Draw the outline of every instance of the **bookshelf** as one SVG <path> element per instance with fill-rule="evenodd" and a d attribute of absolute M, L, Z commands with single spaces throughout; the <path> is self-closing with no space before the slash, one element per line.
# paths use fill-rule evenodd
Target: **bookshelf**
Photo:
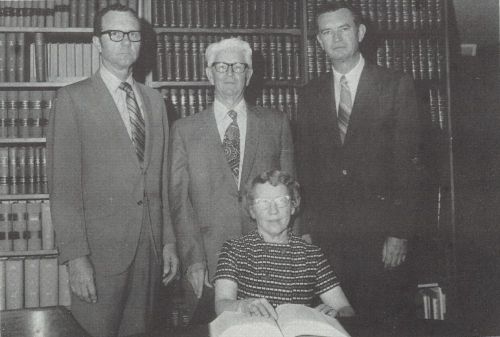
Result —
<path fill-rule="evenodd" d="M 231 36 L 240 36 L 249 43 L 254 52 L 254 75 L 246 94 L 249 102 L 286 111 L 293 123 L 298 112 L 299 89 L 311 79 L 331 68 L 315 37 L 315 8 L 328 0 L 119 0 L 135 9 L 150 24 L 154 38 L 148 51 L 154 57 L 153 70 L 144 77 L 147 84 L 160 91 L 167 103 L 172 120 L 199 112 L 213 101 L 213 91 L 205 76 L 204 51 L 209 43 Z M 43 172 L 47 120 L 56 89 L 87 77 L 98 68 L 98 57 L 91 44 L 92 22 L 96 10 L 118 0 L 47 0 L 43 1 L 0 1 L 0 59 L 0 207 L 12 207 L 15 203 L 49 205 Z M 438 260 L 437 266 L 425 271 L 425 282 L 443 282 L 445 292 L 452 289 L 454 270 L 454 204 L 452 127 L 450 109 L 450 50 L 448 13 L 451 2 L 443 0 L 352 0 L 369 22 L 369 34 L 363 51 L 369 59 L 384 67 L 395 68 L 412 75 L 422 102 L 422 124 L 427 135 L 425 144 L 421 144 L 422 168 L 425 172 L 422 185 L 431 186 L 423 192 L 419 209 L 421 226 L 438 248 L 436 255 L 429 256 L 429 260 Z M 20 264 L 36 259 L 40 262 L 57 254 L 57 250 L 53 247 L 40 250 L 0 251 L 0 310 L 7 308 L 5 298 L 6 286 L 12 282 L 6 275 L 8 261 L 17 261 L 13 270 L 20 270 Z M 67 287 L 60 287 L 60 299 L 68 305 Z M 67 284 L 62 268 L 59 273 L 59 284 Z M 0 236 L 7 231 L 2 225 L 0 211 Z M 18 189 L 11 187 L 13 181 L 18 185 L 26 185 Z M 41 211 L 39 219 L 43 223 L 43 215 Z"/>

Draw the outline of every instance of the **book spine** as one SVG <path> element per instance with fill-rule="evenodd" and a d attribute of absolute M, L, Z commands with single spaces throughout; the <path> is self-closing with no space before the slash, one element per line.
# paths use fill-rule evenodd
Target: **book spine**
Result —
<path fill-rule="evenodd" d="M 200 55 L 198 57 L 198 66 L 200 70 L 200 79 L 203 80 L 207 80 L 205 69 L 207 65 L 206 66 L 205 53 L 207 44 L 206 42 L 206 38 L 204 35 L 200 35 L 198 39 L 199 39 L 199 53 L 196 55 Z"/>
<path fill-rule="evenodd" d="M 7 93 L 4 91 L 0 91 L 0 138 L 6 138 L 7 136 L 7 117 L 8 119 L 7 110 Z"/>
<path fill-rule="evenodd" d="M 12 230 L 12 226 L 11 222 L 9 218 L 10 210 L 10 204 L 2 202 L 0 205 L 0 251 L 12 251 L 12 242 L 10 238 L 10 234 Z"/>
<path fill-rule="evenodd" d="M 183 28 L 186 26 L 185 19 L 185 12 L 184 8 L 185 2 L 183 1 L 178 1 L 180 0 L 176 1 L 177 5 L 176 9 L 177 25 L 178 27 Z"/>
<path fill-rule="evenodd" d="M 8 148 L 6 147 L 0 147 L 0 194 L 5 195 L 5 194 L 9 194 L 9 155 Z"/>
<path fill-rule="evenodd" d="M 182 38 L 182 55 L 183 61 L 182 59 L 183 69 L 183 77 L 184 81 L 191 81 L 192 79 L 192 69 L 190 65 L 191 65 L 190 47 L 190 39 L 188 35 L 183 35 Z"/>
<path fill-rule="evenodd" d="M 151 3 L 151 23 L 153 27 L 160 27 L 162 22 L 163 22 L 163 18 L 161 16 L 162 12 L 162 8 L 164 1 L 156 0 L 152 0 Z"/>
<path fill-rule="evenodd" d="M 18 95 L 19 99 L 18 106 L 18 130 L 17 135 L 22 138 L 27 138 L 30 136 L 29 131 L 29 118 L 30 112 L 29 95 L 29 91 L 19 91 Z"/>
<path fill-rule="evenodd" d="M 26 203 L 16 202 L 17 203 L 12 203 L 11 208 L 12 233 L 13 247 L 13 251 L 26 251 L 28 246 L 27 243 L 27 233 L 26 235 L 27 228 L 26 217 L 25 219 L 26 211 Z"/>
<path fill-rule="evenodd" d="M 0 33 L 0 82 L 5 82 L 6 80 L 6 67 L 7 63 L 6 56 L 6 45 L 7 43 L 6 38 L 6 34 L 4 33 Z"/>
<path fill-rule="evenodd" d="M 44 138 L 47 134 L 47 130 L 50 111 L 51 111 L 54 97 L 54 91 L 43 91 L 42 96 L 42 117 L 40 125 L 41 125 L 42 129 L 42 135 Z"/>
<path fill-rule="evenodd" d="M 26 151 L 25 147 L 17 147 L 16 156 L 16 192 L 19 194 L 26 194 Z"/>
<path fill-rule="evenodd" d="M 7 47 L 6 48 L 6 53 L 7 77 L 7 81 L 10 82 L 16 82 L 16 33 L 7 33 L 6 36 Z"/>
<path fill-rule="evenodd" d="M 35 308 L 40 306 L 40 287 L 39 283 L 40 265 L 40 259 L 33 259 L 29 258 L 24 260 L 24 306 L 27 308 Z"/>
<path fill-rule="evenodd" d="M 18 109 L 17 110 L 18 103 L 18 91 L 7 91 L 7 121 L 6 119 L 7 136 L 9 138 L 17 138 Z"/>
<path fill-rule="evenodd" d="M 48 186 L 47 165 L 47 151 L 45 146 L 41 146 L 43 147 L 39 147 L 40 157 L 40 193 L 45 194 L 49 193 L 48 192 Z"/>
<path fill-rule="evenodd" d="M 78 13 L 78 19 L 77 26 L 80 27 L 86 27 L 87 23 L 88 12 L 87 11 L 87 4 L 91 2 L 93 1 L 91 1 L 79 0 Z"/>
<path fill-rule="evenodd" d="M 175 81 L 181 81 L 182 79 L 182 68 L 183 70 L 182 63 L 182 51 L 181 40 L 181 36 L 175 34 L 174 39 L 174 57 L 175 63 L 174 61 L 175 77 Z"/>
<path fill-rule="evenodd" d="M 88 2 L 87 7 L 87 20 L 85 26 L 86 27 L 93 27 L 93 24 L 95 16 L 96 9 L 94 0 L 92 0 Z"/>
<path fill-rule="evenodd" d="M 48 257 L 44 257 L 40 259 L 40 306 L 42 307 L 51 306 L 57 306 L 59 301 L 58 296 L 58 273 L 59 269 L 58 267 L 57 258 Z"/>
<path fill-rule="evenodd" d="M 186 0 L 182 1 L 185 3 L 185 23 L 186 27 L 191 28 L 195 27 L 194 26 L 194 20 L 193 22 L 194 16 L 194 12 L 192 0 Z"/>
<path fill-rule="evenodd" d="M 24 277 L 23 258 L 11 258 L 5 261 L 6 287 L 6 303 L 5 307 L 9 310 L 14 309 L 22 309 L 24 300 L 24 292 L 23 281 Z"/>
<path fill-rule="evenodd" d="M 218 15 L 219 25 L 220 28 L 227 28 L 226 17 L 227 19 L 226 12 L 226 6 L 225 0 L 217 0 Z"/>
<path fill-rule="evenodd" d="M 34 162 L 34 147 L 32 146 L 28 146 L 26 150 L 26 192 L 29 194 L 33 194 L 36 192 L 35 183 L 36 180 Z"/>
<path fill-rule="evenodd" d="M 79 19 L 79 4 L 83 2 L 84 4 L 85 0 L 73 0 L 70 2 L 69 15 L 69 27 L 78 27 Z"/>
<path fill-rule="evenodd" d="M 46 4 L 45 19 L 45 23 L 46 27 L 55 27 L 55 15 L 56 17 L 55 8 L 55 0 L 46 0 Z"/>
<path fill-rule="evenodd" d="M 260 42 L 261 52 L 263 59 L 262 65 L 263 67 L 262 71 L 263 77 L 266 81 L 267 80 L 269 79 L 271 74 L 271 70 L 269 67 L 269 62 L 270 64 L 269 58 L 269 54 L 267 36 L 261 34 L 260 38 Z"/>
<path fill-rule="evenodd" d="M 293 58 L 294 70 L 295 80 L 299 81 L 302 77 L 301 73 L 300 48 L 300 42 L 298 37 L 293 37 Z"/>
<path fill-rule="evenodd" d="M 41 214 L 42 246 L 43 250 L 50 250 L 55 248 L 54 235 L 54 229 L 51 217 L 50 208 L 50 202 L 42 202 L 40 206 L 41 206 Z"/>
<path fill-rule="evenodd" d="M 41 202 L 36 202 L 34 203 L 27 203 L 27 229 L 29 233 L 28 244 L 28 250 L 42 250 L 42 236 L 41 213 Z"/>
<path fill-rule="evenodd" d="M 186 90 L 185 88 L 181 88 L 179 91 L 180 101 L 180 108 L 179 106 L 180 117 L 183 118 L 189 115 L 188 99 Z"/>
<path fill-rule="evenodd" d="M 189 56 L 189 68 L 193 69 L 192 70 L 191 73 L 191 77 L 193 81 L 200 81 L 201 77 L 200 78 L 200 73 L 202 69 L 198 67 L 198 57 L 199 53 L 198 48 L 199 47 L 198 38 L 196 35 L 192 35 L 190 39 L 190 44 L 191 50 Z M 187 47 L 189 48 L 189 44 Z"/>

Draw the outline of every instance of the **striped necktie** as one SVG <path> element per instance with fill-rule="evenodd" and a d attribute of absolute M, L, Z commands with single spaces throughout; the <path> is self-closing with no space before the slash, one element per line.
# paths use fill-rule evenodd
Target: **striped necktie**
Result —
<path fill-rule="evenodd" d="M 238 183 L 239 177 L 240 151 L 240 133 L 239 128 L 237 122 L 237 111 L 231 110 L 227 113 L 232 120 L 231 124 L 226 129 L 223 141 L 223 146 L 226 159 L 230 167 L 234 177 Z"/>
<path fill-rule="evenodd" d="M 129 113 L 130 124 L 131 128 L 131 138 L 135 146 L 137 155 L 140 162 L 142 163 L 144 159 L 145 139 L 145 124 L 144 119 L 139 108 L 135 95 L 130 84 L 126 82 L 122 82 L 119 87 L 126 92 L 126 101 L 127 109 Z"/>
<path fill-rule="evenodd" d="M 347 80 L 345 76 L 343 75 L 340 80 L 340 96 L 338 112 L 338 124 L 342 143 L 344 143 L 345 138 L 347 131 L 350 116 L 352 109 L 352 102 L 351 95 Z"/>

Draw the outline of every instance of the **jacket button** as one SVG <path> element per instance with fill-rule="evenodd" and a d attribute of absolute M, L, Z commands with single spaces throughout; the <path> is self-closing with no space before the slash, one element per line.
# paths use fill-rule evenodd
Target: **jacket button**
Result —
<path fill-rule="evenodd" d="M 141 200 L 137 202 L 137 205 L 142 206 L 143 202 L 142 200 Z"/>
<path fill-rule="evenodd" d="M 344 170 L 343 168 L 342 173 L 344 176 L 348 174 L 348 172 L 345 168 Z"/>

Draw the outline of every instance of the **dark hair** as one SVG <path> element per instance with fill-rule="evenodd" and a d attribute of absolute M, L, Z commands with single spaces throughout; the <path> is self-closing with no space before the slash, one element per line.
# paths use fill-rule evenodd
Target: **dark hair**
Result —
<path fill-rule="evenodd" d="M 320 15 L 331 12 L 334 12 L 341 9 L 346 9 L 350 11 L 353 17 L 355 25 L 359 27 L 360 24 L 364 22 L 361 14 L 358 9 L 349 3 L 345 1 L 336 1 L 324 4 L 319 6 L 316 11 L 316 22 Z"/>
<path fill-rule="evenodd" d="M 257 176 L 246 186 L 245 201 L 245 205 L 247 209 L 253 204 L 255 197 L 254 192 L 256 185 L 268 183 L 273 186 L 277 186 L 280 184 L 284 185 L 288 190 L 291 201 L 291 204 L 298 212 L 299 208 L 301 199 L 299 191 L 300 187 L 297 181 L 295 181 L 291 175 L 283 171 L 277 170 L 272 170 L 261 173 Z"/>
<path fill-rule="evenodd" d="M 104 15 L 111 11 L 125 12 L 129 12 L 135 17 L 139 24 L 141 22 L 136 11 L 127 6 L 123 5 L 119 3 L 115 3 L 113 4 L 108 6 L 99 11 L 95 16 L 93 24 L 93 35 L 96 36 L 100 36 L 102 31 L 102 19 Z"/>

